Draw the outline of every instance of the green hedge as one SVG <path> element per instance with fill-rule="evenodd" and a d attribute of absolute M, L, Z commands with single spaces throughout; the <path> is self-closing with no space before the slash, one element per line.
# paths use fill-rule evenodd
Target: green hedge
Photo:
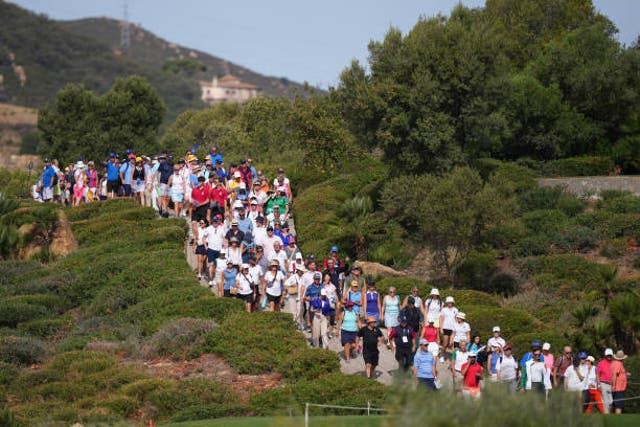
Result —
<path fill-rule="evenodd" d="M 614 169 L 614 161 L 609 157 L 586 156 L 584 157 L 578 157 L 568 158 L 544 162 L 539 165 L 539 172 L 546 177 L 562 177 L 585 176 L 608 176 Z"/>
<path fill-rule="evenodd" d="M 519 265 L 521 272 L 528 276 L 532 276 L 542 273 L 548 273 L 559 279 L 564 279 L 569 283 L 573 283 L 574 289 L 598 289 L 603 283 L 611 267 L 611 266 L 596 263 L 575 255 L 550 255 L 548 256 L 532 257 L 521 260 L 517 263 Z"/>

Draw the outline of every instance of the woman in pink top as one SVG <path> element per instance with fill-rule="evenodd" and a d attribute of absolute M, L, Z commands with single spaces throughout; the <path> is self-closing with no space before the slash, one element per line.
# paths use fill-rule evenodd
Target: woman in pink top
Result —
<path fill-rule="evenodd" d="M 624 391 L 626 390 L 627 382 L 627 374 L 622 361 L 627 358 L 623 351 L 619 349 L 613 357 L 614 359 L 611 364 L 611 385 L 613 401 L 613 406 L 616 414 L 621 414 L 624 406 Z"/>
<path fill-rule="evenodd" d="M 545 342 L 542 347 L 542 352 L 544 359 L 544 363 L 550 374 L 550 379 L 553 385 L 554 380 L 553 377 L 554 357 L 550 350 L 551 345 L 547 342 Z"/>
<path fill-rule="evenodd" d="M 437 359 L 439 352 L 439 329 L 434 326 L 434 319 L 428 319 L 428 325 L 424 327 L 423 332 L 423 338 L 427 340 L 428 344 L 427 350 L 432 353 L 433 357 Z"/>

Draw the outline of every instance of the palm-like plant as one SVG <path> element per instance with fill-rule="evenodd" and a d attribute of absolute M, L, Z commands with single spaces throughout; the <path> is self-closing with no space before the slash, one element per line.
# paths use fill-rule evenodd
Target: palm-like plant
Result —
<path fill-rule="evenodd" d="M 626 292 L 614 298 L 611 303 L 609 310 L 611 317 L 615 335 L 619 345 L 621 345 L 625 351 L 632 354 L 637 352 L 640 348 L 639 336 L 640 330 L 640 298 L 636 293 L 630 292 Z"/>
<path fill-rule="evenodd" d="M 351 199 L 346 200 L 338 210 L 338 217 L 330 225 L 328 229 L 329 233 L 337 240 L 352 240 L 356 255 L 358 260 L 366 260 L 368 255 L 368 235 L 370 237 L 373 208 L 373 202 L 369 196 L 356 196 Z"/>

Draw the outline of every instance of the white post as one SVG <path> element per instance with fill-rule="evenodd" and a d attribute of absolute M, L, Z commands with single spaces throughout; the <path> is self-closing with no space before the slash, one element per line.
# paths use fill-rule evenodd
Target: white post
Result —
<path fill-rule="evenodd" d="M 305 404 L 305 427 L 308 427 L 309 425 L 309 404 L 307 401 Z"/>
<path fill-rule="evenodd" d="M 370 414 L 370 410 L 371 404 L 370 406 L 370 401 L 367 401 L 367 416 L 371 415 Z"/>

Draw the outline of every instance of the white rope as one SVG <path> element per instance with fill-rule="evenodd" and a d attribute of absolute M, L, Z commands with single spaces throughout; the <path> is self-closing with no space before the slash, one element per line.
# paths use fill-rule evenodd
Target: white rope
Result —
<path fill-rule="evenodd" d="M 306 405 L 311 406 L 320 407 L 333 408 L 342 409 L 363 410 L 369 410 L 374 411 L 385 412 L 388 410 L 381 408 L 377 408 L 372 406 L 370 407 L 355 407 L 336 405 L 316 404 L 310 403 L 306 403 Z"/>

